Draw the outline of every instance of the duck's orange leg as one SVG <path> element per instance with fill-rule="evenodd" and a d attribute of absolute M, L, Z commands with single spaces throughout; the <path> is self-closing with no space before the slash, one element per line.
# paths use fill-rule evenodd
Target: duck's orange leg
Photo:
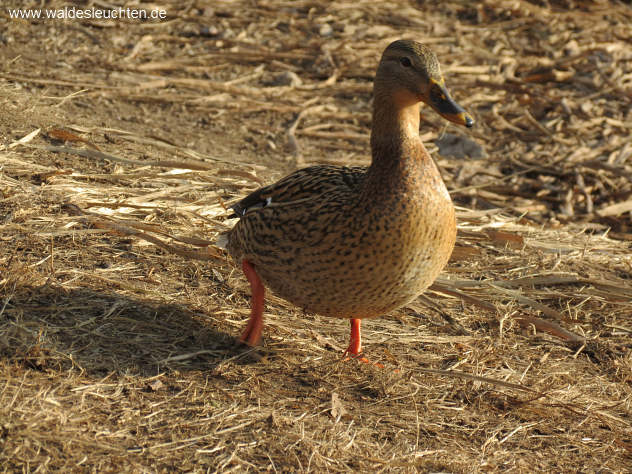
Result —
<path fill-rule="evenodd" d="M 349 353 L 350 357 L 348 358 L 356 358 L 360 361 L 365 363 L 369 363 L 368 359 L 364 357 L 359 357 L 361 350 L 361 319 L 354 319 L 356 318 L 350 320 L 351 325 L 350 340 L 349 346 L 343 354 L 344 359 Z"/>
<path fill-rule="evenodd" d="M 251 312 L 249 321 L 240 338 L 241 342 L 253 346 L 257 345 L 260 340 L 263 327 L 263 320 L 264 300 L 265 288 L 255 270 L 254 265 L 244 259 L 242 262 L 242 269 L 251 286 Z"/>
<path fill-rule="evenodd" d="M 361 319 L 354 318 L 350 320 L 351 325 L 350 340 L 349 346 L 343 354 L 343 358 L 346 360 L 353 358 L 358 360 L 364 363 L 370 363 L 369 359 L 360 356 L 361 352 Z M 380 363 L 372 363 L 379 368 L 384 368 L 384 365 Z M 346 358 L 348 353 L 350 357 Z"/>
<path fill-rule="evenodd" d="M 361 319 L 351 319 L 350 322 L 351 324 L 350 341 L 349 345 L 345 352 L 344 351 L 343 357 L 349 354 L 352 356 L 356 356 L 360 354 L 361 350 Z"/>

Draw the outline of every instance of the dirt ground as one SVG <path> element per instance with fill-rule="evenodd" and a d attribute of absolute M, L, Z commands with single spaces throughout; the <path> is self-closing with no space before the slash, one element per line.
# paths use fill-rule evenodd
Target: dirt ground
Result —
<path fill-rule="evenodd" d="M 72 3 L 77 8 L 165 9 L 164 20 L 15 19 L 3 3 L 0 13 L 0 463 L 3 472 L 587 472 L 620 473 L 632 471 L 632 8 L 629 2 L 554 0 L 513 1 L 224 1 L 100 2 Z M 340 360 L 348 338 L 348 322 L 305 313 L 271 294 L 267 302 L 263 346 L 245 349 L 235 342 L 249 315 L 249 285 L 222 250 L 208 243 L 232 224 L 223 206 L 296 168 L 315 163 L 368 164 L 372 77 L 382 49 L 401 37 L 420 40 L 435 49 L 452 94 L 478 121 L 470 131 L 449 124 L 425 107 L 420 134 L 440 168 L 457 207 L 460 235 L 450 263 L 433 288 L 409 306 L 364 324 L 365 354 L 385 367 Z M 61 9 L 70 2 L 10 1 L 8 7 Z"/>

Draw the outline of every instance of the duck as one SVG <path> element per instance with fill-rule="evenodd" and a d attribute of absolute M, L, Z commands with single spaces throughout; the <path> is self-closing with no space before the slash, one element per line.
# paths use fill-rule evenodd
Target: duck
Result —
<path fill-rule="evenodd" d="M 265 288 L 305 311 L 350 320 L 350 341 L 344 355 L 360 356 L 362 350 L 361 323 L 362 319 L 379 317 L 404 306 L 419 296 L 431 285 L 448 261 L 456 241 L 456 223 L 454 206 L 436 165 L 420 139 L 420 105 L 424 103 L 449 122 L 470 128 L 475 120 L 450 96 L 436 55 L 430 48 L 414 40 L 400 39 L 389 44 L 383 52 L 374 78 L 372 121 L 370 137 L 371 162 L 369 167 L 354 166 L 316 165 L 297 170 L 273 184 L 260 188 L 232 205 L 232 217 L 240 219 L 225 235 L 226 247 L 233 260 L 240 265 L 251 289 L 251 308 L 249 320 L 239 340 L 250 346 L 259 345 L 262 336 Z"/>

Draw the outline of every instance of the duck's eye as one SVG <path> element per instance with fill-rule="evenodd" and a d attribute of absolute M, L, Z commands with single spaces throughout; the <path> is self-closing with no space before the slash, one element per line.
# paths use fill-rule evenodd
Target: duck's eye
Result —
<path fill-rule="evenodd" d="M 400 59 L 400 63 L 405 67 L 410 67 L 413 65 L 408 57 L 401 57 Z"/>

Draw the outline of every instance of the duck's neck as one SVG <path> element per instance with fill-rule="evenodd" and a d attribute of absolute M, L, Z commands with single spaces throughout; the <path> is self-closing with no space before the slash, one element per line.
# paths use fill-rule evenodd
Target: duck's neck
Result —
<path fill-rule="evenodd" d="M 369 170 L 369 175 L 378 176 L 384 178 L 399 176 L 411 171 L 424 163 L 427 158 L 427 154 L 419 137 L 419 102 L 386 94 L 381 94 L 376 92 L 373 107 L 373 117 L 371 137 L 372 163 Z"/>

